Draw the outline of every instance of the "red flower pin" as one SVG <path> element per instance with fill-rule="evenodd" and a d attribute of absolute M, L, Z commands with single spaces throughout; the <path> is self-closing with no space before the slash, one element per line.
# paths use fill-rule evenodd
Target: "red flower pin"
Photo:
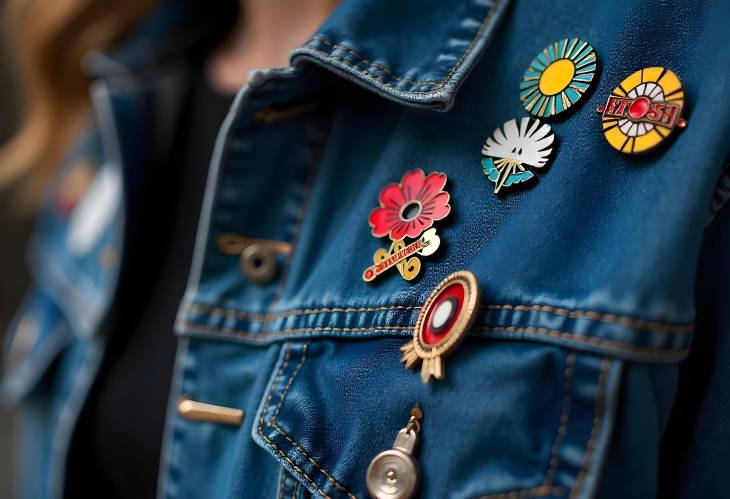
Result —
<path fill-rule="evenodd" d="M 388 269 L 395 267 L 405 280 L 412 280 L 420 273 L 421 262 L 417 255 L 428 256 L 434 253 L 440 245 L 440 239 L 435 229 L 431 228 L 435 221 L 443 219 L 450 213 L 449 194 L 444 189 L 447 179 L 445 173 L 437 172 L 426 175 L 422 169 L 415 169 L 405 173 L 400 182 L 386 185 L 379 194 L 379 206 L 372 211 L 369 217 L 372 233 L 376 237 L 389 237 L 392 242 L 389 248 L 379 248 L 373 256 L 374 264 L 363 271 L 363 280 L 369 282 Z M 405 238 L 416 239 L 408 244 Z"/>
<path fill-rule="evenodd" d="M 444 173 L 436 172 L 427 175 L 419 168 L 405 173 L 400 183 L 389 184 L 382 189 L 379 198 L 380 206 L 372 211 L 369 218 L 369 222 L 372 227 L 372 234 L 376 237 L 389 236 L 391 240 L 397 241 L 406 237 L 416 238 L 424 231 L 432 226 L 434 222 L 443 219 L 450 213 L 449 194 L 443 189 L 447 181 L 447 177 Z"/>

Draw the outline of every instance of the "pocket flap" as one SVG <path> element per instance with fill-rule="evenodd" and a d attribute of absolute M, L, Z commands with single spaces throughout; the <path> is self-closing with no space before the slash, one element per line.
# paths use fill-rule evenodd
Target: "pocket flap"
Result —
<path fill-rule="evenodd" d="M 470 332 L 471 336 L 547 343 L 602 355 L 608 355 L 627 360 L 646 362 L 678 362 L 687 356 L 694 328 L 694 323 L 663 322 L 600 311 L 565 307 L 540 303 L 490 303 L 481 304 L 477 318 Z M 407 337 L 412 335 L 415 322 L 423 301 L 415 303 L 378 303 L 365 306 L 320 305 L 261 314 L 198 303 L 183 303 L 177 326 L 177 331 L 184 335 L 221 337 L 237 341 L 266 343 L 317 338 L 338 338 L 355 339 L 386 336 Z"/>

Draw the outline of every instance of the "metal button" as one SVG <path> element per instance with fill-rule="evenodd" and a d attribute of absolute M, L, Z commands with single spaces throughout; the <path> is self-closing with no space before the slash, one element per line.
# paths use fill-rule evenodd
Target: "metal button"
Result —
<path fill-rule="evenodd" d="M 240 264 L 243 271 L 247 278 L 253 282 L 260 284 L 264 284 L 269 282 L 274 278 L 276 271 L 276 259 L 274 253 L 262 244 L 251 244 L 241 253 Z"/>
<path fill-rule="evenodd" d="M 248 238 L 234 233 L 222 233 L 217 238 L 218 250 L 225 254 L 240 254 L 240 267 L 244 275 L 251 281 L 258 284 L 266 284 L 275 278 L 277 267 L 277 255 L 287 256 L 291 255 L 291 244 L 287 242 Z"/>

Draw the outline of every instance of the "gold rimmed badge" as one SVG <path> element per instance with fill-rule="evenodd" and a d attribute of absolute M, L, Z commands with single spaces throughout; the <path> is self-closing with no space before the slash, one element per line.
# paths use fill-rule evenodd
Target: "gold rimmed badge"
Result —
<path fill-rule="evenodd" d="M 453 351 L 463 338 L 475 319 L 479 301 L 479 286 L 473 273 L 466 271 L 458 271 L 448 276 L 435 287 L 422 308 L 417 320 L 413 339 L 400 349 L 404 352 L 401 360 L 408 368 L 412 368 L 421 360 L 421 380 L 427 384 L 431 377 L 441 379 L 446 375 L 442 357 Z"/>

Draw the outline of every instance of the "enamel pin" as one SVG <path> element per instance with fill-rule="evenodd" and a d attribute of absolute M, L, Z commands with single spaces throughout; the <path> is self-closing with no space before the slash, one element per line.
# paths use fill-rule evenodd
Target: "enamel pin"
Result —
<path fill-rule="evenodd" d="M 520 86 L 520 99 L 525 109 L 534 116 L 549 117 L 563 112 L 578 102 L 590 86 L 596 73 L 597 63 L 596 53 L 590 44 L 577 38 L 556 42 L 543 49 L 530 64 L 523 76 Z"/>
<path fill-rule="evenodd" d="M 421 360 L 421 380 L 427 384 L 431 377 L 439 380 L 445 377 L 443 357 L 453 351 L 463 338 L 475 319 L 479 301 L 479 289 L 475 276 L 469 271 L 460 271 L 447 276 L 432 292 L 421 309 L 416 324 L 413 339 L 400 349 L 404 352 L 401 360 L 407 368 L 412 368 Z"/>
<path fill-rule="evenodd" d="M 635 72 L 622 81 L 612 92 L 605 106 L 600 107 L 596 110 L 602 114 L 602 123 L 604 136 L 611 146 L 621 152 L 628 154 L 636 154 L 649 151 L 659 146 L 672 132 L 675 128 L 684 128 L 688 123 L 682 118 L 685 96 L 681 82 L 674 72 L 662 67 L 648 67 Z"/>
<path fill-rule="evenodd" d="M 372 211 L 369 217 L 373 237 L 388 237 L 391 242 L 389 248 L 378 248 L 373 257 L 374 264 L 364 270 L 362 277 L 364 281 L 369 282 L 392 267 L 396 268 L 404 279 L 410 281 L 420 273 L 421 262 L 417 255 L 428 256 L 436 252 L 440 244 L 440 239 L 432 225 L 436 221 L 443 219 L 451 212 L 449 193 L 444 190 L 447 179 L 445 173 L 437 172 L 426 175 L 422 169 L 414 169 L 404 174 L 400 183 L 387 184 L 381 191 L 379 197 L 379 206 Z"/>
<path fill-rule="evenodd" d="M 531 179 L 535 174 L 526 167 L 543 168 L 549 160 L 554 140 L 554 134 L 550 126 L 537 119 L 523 117 L 518 126 L 516 118 L 508 121 L 500 128 L 496 129 L 491 136 L 487 138 L 481 153 L 487 157 L 482 160 L 482 167 L 489 180 L 494 183 L 494 194 L 499 193 L 502 188 L 525 182 Z"/>

